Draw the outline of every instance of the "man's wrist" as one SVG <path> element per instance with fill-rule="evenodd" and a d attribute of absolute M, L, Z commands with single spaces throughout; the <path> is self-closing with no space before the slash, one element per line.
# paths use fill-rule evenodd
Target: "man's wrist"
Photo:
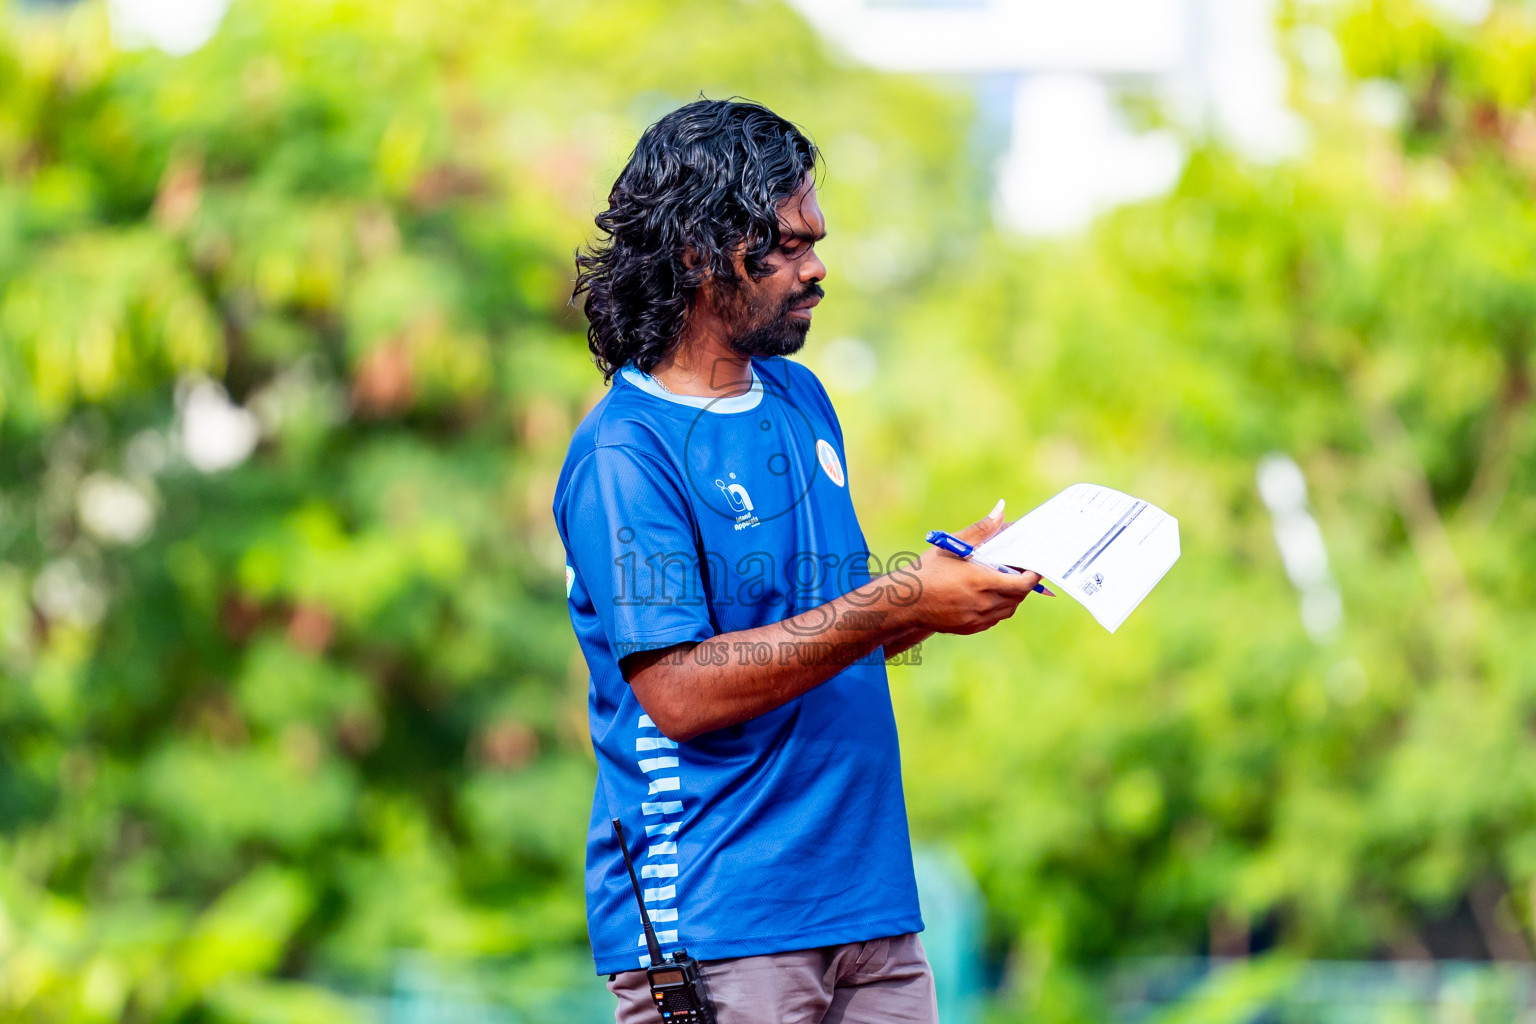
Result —
<path fill-rule="evenodd" d="M 910 593 L 890 585 L 884 585 L 881 589 L 880 610 L 883 614 L 884 635 L 888 640 L 897 638 L 906 633 L 929 630 L 922 611 L 920 590 Z M 883 578 L 876 583 L 886 582 Z"/>

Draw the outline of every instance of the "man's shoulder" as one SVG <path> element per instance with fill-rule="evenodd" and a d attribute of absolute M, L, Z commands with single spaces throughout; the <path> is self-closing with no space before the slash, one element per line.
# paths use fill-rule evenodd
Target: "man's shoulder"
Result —
<path fill-rule="evenodd" d="M 586 415 L 572 434 L 556 490 L 557 507 L 578 469 L 585 464 L 590 467 L 601 463 L 601 452 L 609 457 L 626 458 L 642 462 L 653 471 L 666 473 L 672 465 L 667 423 L 647 414 L 645 403 L 635 401 L 634 389 L 615 383 L 608 392 Z M 589 462 L 595 458 L 599 459 L 598 463 Z"/>
<path fill-rule="evenodd" d="M 616 380 L 608 392 L 585 416 L 573 434 L 568 450 L 567 465 L 603 448 L 630 448 L 652 456 L 661 456 L 669 445 L 669 422 L 663 418 L 653 415 L 648 403 L 631 387 L 620 383 Z"/>
<path fill-rule="evenodd" d="M 779 356 L 760 361 L 759 372 L 769 386 L 778 390 L 789 403 L 807 413 L 815 411 L 837 431 L 841 432 L 836 410 L 825 388 L 815 373 L 808 366 Z"/>
<path fill-rule="evenodd" d="M 825 390 L 816 374 L 808 367 L 801 363 L 784 357 L 754 358 L 754 367 L 760 376 L 773 385 L 792 393 L 810 391 L 825 397 Z"/>

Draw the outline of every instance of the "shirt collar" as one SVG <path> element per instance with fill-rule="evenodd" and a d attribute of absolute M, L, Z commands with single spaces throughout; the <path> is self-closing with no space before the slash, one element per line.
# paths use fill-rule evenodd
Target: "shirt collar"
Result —
<path fill-rule="evenodd" d="M 667 391 L 653 378 L 632 366 L 625 366 L 619 372 L 626 382 L 651 395 L 672 403 L 719 414 L 725 414 L 745 412 L 755 409 L 762 399 L 764 389 L 755 367 L 750 367 L 752 380 L 748 390 L 740 395 L 730 397 L 712 398 L 704 396 L 678 395 Z"/>

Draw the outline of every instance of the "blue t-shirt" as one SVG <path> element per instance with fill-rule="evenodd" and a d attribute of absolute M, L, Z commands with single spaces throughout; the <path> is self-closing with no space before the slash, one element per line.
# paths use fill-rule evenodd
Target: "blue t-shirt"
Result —
<path fill-rule="evenodd" d="M 598 973 L 630 970 L 648 964 L 638 909 L 609 820 L 623 819 L 648 909 L 666 954 L 682 945 L 699 960 L 739 957 L 853 942 L 922 930 L 900 774 L 898 743 L 884 665 L 878 651 L 794 700 L 747 722 L 676 744 L 656 729 L 619 671 L 621 657 L 781 621 L 837 598 L 884 570 L 869 554 L 848 493 L 841 431 L 830 401 L 814 374 L 794 362 L 775 358 L 754 361 L 754 386 L 746 394 L 721 400 L 672 396 L 634 369 L 625 369 L 575 433 L 555 492 L 554 513 L 566 552 L 571 619 L 590 670 L 589 718 L 599 772 L 587 845 L 586 885 L 589 933 Z M 826 625 L 780 650 L 738 647 L 727 656 L 759 663 L 810 657 L 837 633 Z"/>

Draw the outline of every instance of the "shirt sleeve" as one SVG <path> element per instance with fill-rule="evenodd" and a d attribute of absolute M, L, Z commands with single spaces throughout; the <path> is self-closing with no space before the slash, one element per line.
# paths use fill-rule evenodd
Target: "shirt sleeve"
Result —
<path fill-rule="evenodd" d="M 662 463 L 629 447 L 611 446 L 597 448 L 575 468 L 565 494 L 562 514 L 568 558 L 618 660 L 637 652 L 707 639 L 717 634 L 709 615 L 699 557 L 699 546 L 691 509 L 673 473 Z"/>

